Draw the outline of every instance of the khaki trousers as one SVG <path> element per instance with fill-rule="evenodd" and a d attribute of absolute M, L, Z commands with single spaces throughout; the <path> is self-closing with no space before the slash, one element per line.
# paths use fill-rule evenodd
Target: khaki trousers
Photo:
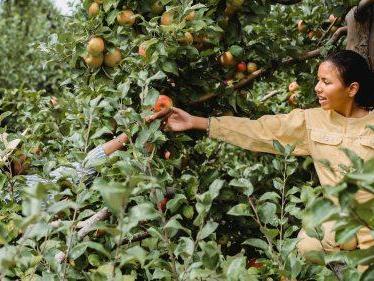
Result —
<path fill-rule="evenodd" d="M 313 251 L 318 251 L 322 252 L 324 251 L 327 253 L 336 252 L 342 250 L 353 250 L 357 248 L 366 249 L 374 245 L 374 239 L 371 235 L 369 229 L 365 228 L 360 229 L 357 234 L 357 238 L 355 237 L 351 240 L 343 244 L 339 245 L 335 240 L 335 234 L 334 230 L 335 221 L 330 221 L 322 224 L 322 228 L 324 232 L 324 236 L 321 242 L 315 238 L 309 237 L 303 229 L 299 232 L 298 237 L 300 240 L 297 246 L 299 253 L 303 256 L 308 260 L 308 256 L 307 253 Z M 368 267 L 364 266 L 359 266 L 358 269 L 359 271 L 363 271 Z M 309 260 L 311 262 L 316 262 L 312 260 Z"/>

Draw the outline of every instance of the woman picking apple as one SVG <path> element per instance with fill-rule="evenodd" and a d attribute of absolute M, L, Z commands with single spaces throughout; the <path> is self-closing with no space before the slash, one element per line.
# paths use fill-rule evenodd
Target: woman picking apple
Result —
<path fill-rule="evenodd" d="M 314 88 L 321 107 L 309 109 L 296 109 L 287 114 L 267 115 L 255 120 L 229 116 L 204 118 L 191 115 L 181 109 L 173 107 L 164 109 L 148 117 L 148 122 L 160 118 L 164 118 L 164 130 L 178 132 L 194 129 L 201 130 L 207 130 L 209 137 L 227 142 L 252 151 L 272 153 L 277 153 L 273 146 L 273 140 L 277 140 L 283 144 L 295 144 L 294 155 L 304 156 L 309 155 L 313 158 L 316 170 L 322 185 L 336 185 L 341 179 L 343 175 L 339 165 L 350 165 L 350 161 L 341 149 L 346 147 L 352 150 L 362 158 L 367 160 L 374 157 L 374 131 L 368 128 L 368 125 L 374 125 L 374 115 L 372 111 L 374 107 L 373 76 L 365 59 L 353 51 L 344 50 L 330 55 L 320 64 L 318 71 L 318 82 Z M 339 245 L 335 241 L 334 226 L 335 222 L 325 222 L 322 227 L 325 234 L 322 243 L 316 239 L 307 236 L 302 229 L 298 235 L 301 239 L 298 245 L 299 252 L 304 255 L 311 251 L 324 251 L 329 252 L 353 249 L 357 247 L 364 249 L 374 245 L 374 239 L 367 228 L 360 229 L 355 239 L 347 243 Z M 357 194 L 357 200 L 362 203 L 374 197 L 361 189 Z M 332 171 L 320 162 L 324 159 L 328 159 L 331 163 Z"/>

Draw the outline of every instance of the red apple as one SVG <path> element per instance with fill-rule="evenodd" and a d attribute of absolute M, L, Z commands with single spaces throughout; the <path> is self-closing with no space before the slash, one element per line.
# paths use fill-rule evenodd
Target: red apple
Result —
<path fill-rule="evenodd" d="M 167 108 L 171 108 L 173 105 L 172 99 L 169 97 L 165 95 L 159 95 L 159 96 L 153 108 L 154 111 L 157 112 L 161 111 L 162 110 Z"/>
<path fill-rule="evenodd" d="M 245 62 L 241 62 L 239 63 L 238 63 L 236 67 L 238 73 L 239 72 L 245 72 L 247 70 L 247 66 Z"/>

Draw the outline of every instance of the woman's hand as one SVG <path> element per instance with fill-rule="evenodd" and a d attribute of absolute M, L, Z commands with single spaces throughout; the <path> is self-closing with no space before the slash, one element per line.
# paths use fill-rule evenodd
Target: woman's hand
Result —
<path fill-rule="evenodd" d="M 207 129 L 208 125 L 208 119 L 199 117 L 193 116 L 183 110 L 178 108 L 173 107 L 171 108 L 162 110 L 146 118 L 146 121 L 151 122 L 157 119 L 163 119 L 162 127 L 166 131 L 179 132 L 194 129 Z"/>

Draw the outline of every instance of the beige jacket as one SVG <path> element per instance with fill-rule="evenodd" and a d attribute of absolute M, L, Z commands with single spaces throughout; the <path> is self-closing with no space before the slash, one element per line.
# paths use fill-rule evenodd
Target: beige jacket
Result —
<path fill-rule="evenodd" d="M 343 170 L 340 165 L 350 165 L 349 159 L 340 148 L 348 148 L 353 151 L 365 160 L 374 158 L 374 131 L 366 126 L 370 125 L 374 126 L 374 113 L 372 112 L 361 118 L 347 118 L 333 111 L 326 111 L 320 108 L 314 108 L 305 110 L 300 109 L 296 109 L 288 114 L 266 115 L 256 120 L 251 120 L 246 118 L 232 117 L 214 117 L 210 118 L 209 136 L 241 147 L 253 151 L 273 153 L 277 153 L 273 147 L 273 140 L 277 140 L 284 145 L 287 144 L 296 144 L 294 154 L 302 156 L 310 155 L 313 158 L 315 167 L 322 185 L 335 185 L 340 181 L 343 175 Z M 374 197 L 364 191 L 359 191 L 357 195 L 357 201 L 364 202 L 369 200 Z M 320 160 L 325 160 L 329 161 L 333 171 L 327 168 Z"/>

